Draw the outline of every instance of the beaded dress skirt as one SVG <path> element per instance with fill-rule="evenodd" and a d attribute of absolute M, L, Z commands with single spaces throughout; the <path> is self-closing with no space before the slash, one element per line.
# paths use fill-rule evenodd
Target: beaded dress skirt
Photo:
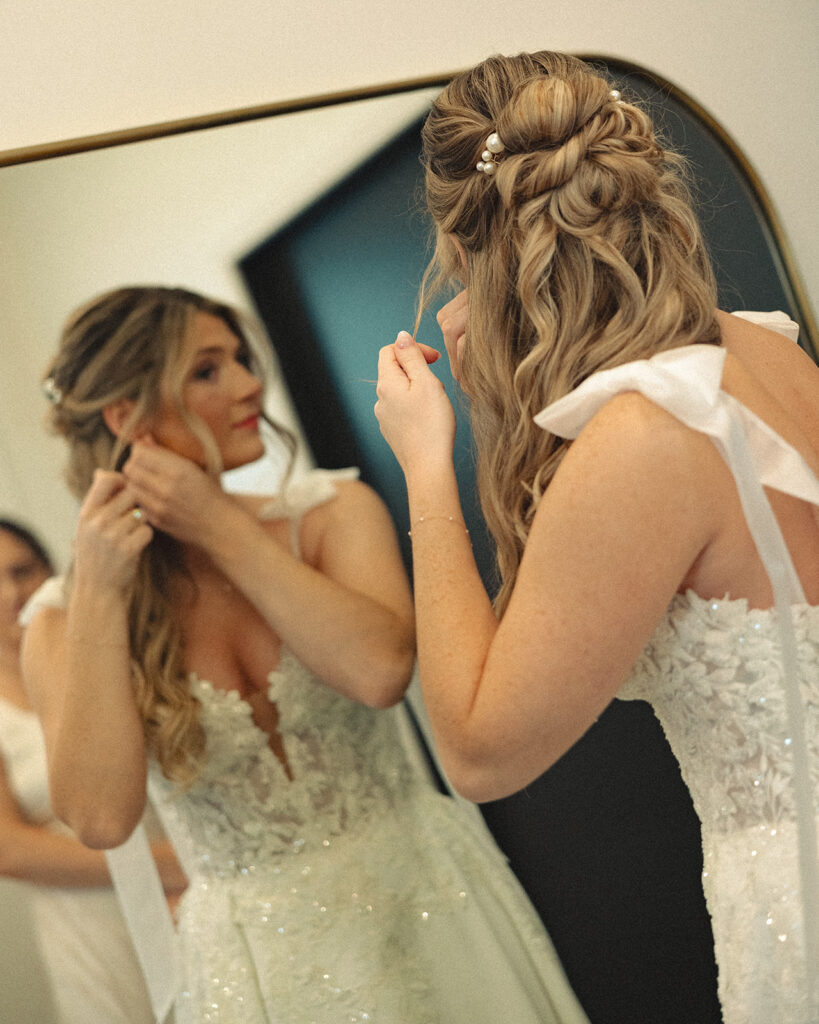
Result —
<path fill-rule="evenodd" d="M 177 912 L 184 988 L 176 1006 L 176 1024 L 338 1024 L 367 1021 L 382 1024 L 497 1024 L 506 1020 L 531 1024 L 586 1021 L 540 922 L 502 858 L 451 798 L 439 794 L 407 754 L 399 725 L 400 709 L 374 711 L 327 688 L 285 649 L 278 669 L 269 675 L 269 699 L 276 703 L 287 768 L 271 750 L 267 736 L 253 722 L 249 705 L 236 693 L 215 690 L 208 682 L 194 677 L 190 683 L 201 704 L 209 756 L 203 775 L 182 795 L 154 769 L 151 787 L 158 810 L 191 882 Z"/>

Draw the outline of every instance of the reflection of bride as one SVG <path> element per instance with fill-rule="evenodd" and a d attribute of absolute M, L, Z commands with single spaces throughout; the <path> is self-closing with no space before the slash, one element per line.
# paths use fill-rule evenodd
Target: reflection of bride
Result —
<path fill-rule="evenodd" d="M 414 663 L 411 602 L 391 524 L 379 499 L 350 473 L 313 473 L 272 499 L 229 496 L 218 486 L 216 472 L 249 463 L 264 452 L 258 429 L 262 398 L 245 329 L 232 309 L 178 289 L 121 289 L 81 310 L 69 324 L 49 375 L 53 422 L 70 446 L 69 480 L 82 502 L 71 579 L 40 592 L 26 642 L 25 667 L 44 722 L 54 799 L 62 815 L 91 846 L 110 847 L 124 842 L 144 807 L 146 750 L 152 795 L 190 881 L 177 913 L 182 983 L 175 1007 L 177 1023 L 381 1021 L 391 1024 L 586 1021 L 541 925 L 495 848 L 451 799 L 439 794 L 406 746 L 399 707 Z"/>
<path fill-rule="evenodd" d="M 21 894 L 35 931 L 36 946 L 50 991 L 47 1021 L 56 1024 L 147 1024 L 152 1018 L 148 995 L 113 891 L 104 855 L 81 845 L 55 817 L 49 803 L 45 751 L 39 721 L 27 702 L 19 662 L 22 629 L 16 620 L 27 599 L 52 572 L 49 556 L 35 536 L 14 520 L 0 519 L 0 874 L 17 879 L 26 886 Z M 166 841 L 154 845 L 166 882 L 184 882 Z M 4 993 L 4 1010 L 9 1013 L 10 992 Z"/>

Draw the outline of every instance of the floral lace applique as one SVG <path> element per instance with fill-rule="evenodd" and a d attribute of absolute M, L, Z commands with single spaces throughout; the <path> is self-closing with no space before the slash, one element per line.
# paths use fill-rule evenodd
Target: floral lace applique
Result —
<path fill-rule="evenodd" d="M 623 699 L 643 699 L 652 704 L 678 762 L 702 824 L 705 893 L 712 919 L 720 976 L 720 993 L 726 1024 L 750 1020 L 752 1006 L 757 1019 L 812 1024 L 814 1011 L 809 1007 L 802 955 L 802 922 L 796 833 L 791 742 L 788 730 L 776 612 L 749 610 L 743 600 L 705 600 L 690 592 L 676 597 L 619 695 Z M 797 639 L 805 734 L 811 763 L 813 791 L 819 801 L 819 608 L 798 604 L 792 608 Z"/>

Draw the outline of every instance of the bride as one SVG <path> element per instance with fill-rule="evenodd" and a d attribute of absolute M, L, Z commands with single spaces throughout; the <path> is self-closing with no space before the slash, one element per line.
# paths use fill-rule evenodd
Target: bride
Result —
<path fill-rule="evenodd" d="M 392 525 L 379 498 L 351 473 L 314 472 L 271 498 L 228 495 L 218 475 L 262 456 L 263 403 L 249 333 L 234 309 L 181 289 L 130 287 L 99 297 L 72 316 L 47 376 L 52 424 L 69 444 L 68 482 L 81 501 L 74 560 L 68 579 L 40 596 L 25 640 L 24 669 L 44 726 L 54 809 L 90 847 L 111 848 L 125 842 L 142 814 L 148 788 L 190 882 L 177 910 L 181 986 L 175 1002 L 176 1024 L 373 1021 L 397 1024 L 493 1024 L 506 1018 L 530 1024 L 585 1021 L 542 926 L 498 854 L 451 799 L 438 793 L 403 745 L 399 709 L 414 663 L 413 609 Z"/>

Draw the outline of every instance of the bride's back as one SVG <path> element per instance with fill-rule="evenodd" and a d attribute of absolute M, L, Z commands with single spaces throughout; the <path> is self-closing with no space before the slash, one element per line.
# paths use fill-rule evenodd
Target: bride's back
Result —
<path fill-rule="evenodd" d="M 780 335 L 741 318 L 719 313 L 723 345 L 727 352 L 722 388 L 750 410 L 799 453 L 813 472 L 819 474 L 819 369 L 799 346 Z M 768 607 L 773 603 L 770 585 L 752 539 L 733 483 L 727 468 L 714 460 L 715 487 L 719 489 L 719 507 L 724 511 L 720 531 L 684 582 L 702 596 L 721 596 L 729 591 L 732 597 L 746 597 L 752 607 Z M 766 491 L 778 521 L 809 603 L 819 605 L 819 507 L 772 489 Z"/>

